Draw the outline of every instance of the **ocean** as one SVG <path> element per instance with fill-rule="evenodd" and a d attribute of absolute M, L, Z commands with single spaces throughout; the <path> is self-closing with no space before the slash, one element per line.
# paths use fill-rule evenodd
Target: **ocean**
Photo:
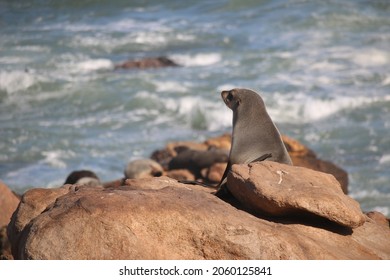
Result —
<path fill-rule="evenodd" d="M 52 187 L 61 185 L 72 170 L 93 169 L 104 182 L 120 178 L 127 162 L 139 158 L 148 158 L 153 151 L 164 147 L 167 142 L 181 140 L 201 141 L 231 131 L 232 113 L 221 100 L 220 91 L 237 87 L 251 88 L 261 94 L 273 119 L 281 132 L 302 142 L 316 152 L 319 158 L 333 162 L 349 172 L 349 194 L 360 202 L 364 211 L 376 210 L 390 216 L 390 2 L 386 0 L 350 0 L 320 1 L 288 0 L 146 1 L 113 1 L 101 0 L 79 1 L 0 1 L 0 179 L 19 194 L 33 187 Z M 182 67 L 140 70 L 114 70 L 114 65 L 125 61 L 166 55 Z"/>

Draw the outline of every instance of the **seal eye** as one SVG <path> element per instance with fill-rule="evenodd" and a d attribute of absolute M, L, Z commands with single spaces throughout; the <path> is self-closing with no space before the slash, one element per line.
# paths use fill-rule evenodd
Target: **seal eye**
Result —
<path fill-rule="evenodd" d="M 229 92 L 226 98 L 230 103 L 233 99 L 233 94 L 230 92 Z"/>

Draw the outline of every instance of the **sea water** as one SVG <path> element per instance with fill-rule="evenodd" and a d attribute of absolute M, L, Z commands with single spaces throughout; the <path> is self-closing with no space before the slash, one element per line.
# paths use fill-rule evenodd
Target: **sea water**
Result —
<path fill-rule="evenodd" d="M 43 1 L 0 1 L 0 178 L 19 194 L 32 187 L 52 187 L 61 185 L 72 170 L 93 169 L 103 181 L 121 178 L 125 164 L 134 159 L 148 157 L 154 150 L 162 148 L 169 141 L 184 140 L 199 141 L 231 131 L 232 113 L 221 100 L 220 91 L 237 87 L 251 88 L 262 94 L 270 114 L 282 133 L 297 139 L 315 151 L 320 158 L 336 164 L 348 171 L 350 195 L 359 201 L 364 211 L 377 210 L 390 215 L 390 3 L 386 0 L 355 1 L 351 0 L 323 1 L 282 0 L 154 1 Z M 128 60 L 165 55 L 183 67 L 143 70 L 114 70 L 114 65 Z"/>

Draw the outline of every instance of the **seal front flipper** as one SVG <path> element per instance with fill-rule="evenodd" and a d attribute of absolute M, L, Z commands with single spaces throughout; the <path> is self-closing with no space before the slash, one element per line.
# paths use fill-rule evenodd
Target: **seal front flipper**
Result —
<path fill-rule="evenodd" d="M 266 160 L 267 158 L 271 158 L 272 156 L 272 154 L 270 153 L 266 154 L 265 154 L 256 159 L 252 161 L 251 160 L 251 164 L 253 162 L 260 162 Z"/>
<path fill-rule="evenodd" d="M 207 184 L 202 182 L 190 180 L 178 180 L 179 183 L 194 185 L 199 185 L 205 187 L 211 188 L 215 188 L 219 186 L 217 185 L 215 186 Z"/>

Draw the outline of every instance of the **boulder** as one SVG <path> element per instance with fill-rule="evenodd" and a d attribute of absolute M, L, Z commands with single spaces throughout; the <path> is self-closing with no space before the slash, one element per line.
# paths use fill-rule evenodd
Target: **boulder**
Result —
<path fill-rule="evenodd" d="M 193 173 L 197 178 L 201 177 L 201 169 L 212 167 L 211 166 L 216 163 L 227 162 L 229 157 L 228 156 L 228 152 L 224 150 L 218 149 L 211 149 L 203 151 L 201 150 L 185 149 L 179 153 L 174 157 L 172 159 L 169 163 L 169 170 L 180 169 L 187 169 Z"/>
<path fill-rule="evenodd" d="M 227 155 L 231 145 L 231 134 L 224 134 L 220 136 L 210 138 L 201 143 L 186 141 L 181 141 L 168 143 L 164 149 L 158 150 L 152 153 L 151 158 L 159 163 L 166 171 L 175 168 L 189 168 L 194 174 L 196 180 L 205 180 L 211 182 L 219 182 L 224 172 L 222 172 L 221 177 L 210 180 L 207 175 L 208 169 L 199 173 L 199 167 L 194 168 L 193 160 L 189 158 L 192 155 L 187 155 L 186 160 L 187 166 L 181 163 L 180 166 L 172 167 L 172 164 L 179 159 L 172 160 L 180 153 L 187 150 L 198 151 L 206 151 L 212 149 L 224 150 Z M 319 159 L 314 152 L 304 145 L 296 140 L 282 134 L 282 139 L 295 166 L 300 166 L 327 173 L 334 175 L 336 179 L 340 182 L 340 186 L 346 195 L 348 192 L 348 174 L 341 168 L 330 162 Z M 198 152 L 193 154 L 199 155 L 202 153 Z M 213 176 L 218 174 L 214 172 Z M 213 164 L 218 162 L 216 160 Z M 181 156 L 184 157 L 185 153 Z M 199 158 L 195 161 L 199 161 Z"/>
<path fill-rule="evenodd" d="M 25 194 L 8 227 L 8 234 L 11 241 L 13 256 L 18 259 L 206 259 L 390 259 L 390 230 L 367 217 L 363 225 L 355 229 L 349 229 L 329 223 L 320 227 L 296 219 L 280 221 L 259 218 L 238 209 L 210 194 L 206 188 L 181 184 L 170 178 L 161 177 L 157 178 L 127 180 L 125 185 L 118 188 L 111 188 L 67 185 L 57 189 L 32 189 Z"/>
<path fill-rule="evenodd" d="M 11 252 L 10 244 L 7 236 L 6 231 L 7 227 L 5 226 L 1 227 L 0 228 L 0 260 L 9 260 L 13 259 Z"/>
<path fill-rule="evenodd" d="M 185 169 L 177 169 L 173 170 L 169 170 L 164 173 L 167 176 L 174 179 L 178 180 L 182 180 L 193 181 L 196 179 L 194 175 L 189 170 Z"/>
<path fill-rule="evenodd" d="M 324 160 L 318 159 L 316 155 L 313 151 L 296 140 L 282 134 L 282 139 L 288 151 L 292 161 L 295 166 L 299 166 L 304 167 L 323 172 L 334 175 L 334 176 L 340 183 L 340 187 L 346 195 L 348 192 L 348 173 L 339 167 L 332 163 Z"/>
<path fill-rule="evenodd" d="M 7 225 L 10 221 L 12 213 L 15 211 L 19 203 L 19 199 L 1 180 L 0 183 L 0 228 Z"/>
<path fill-rule="evenodd" d="M 228 150 L 228 152 L 231 148 L 231 135 L 229 134 L 223 134 L 223 135 L 207 139 L 204 143 L 205 144 L 209 147 L 214 147 L 220 149 Z"/>
<path fill-rule="evenodd" d="M 248 208 L 253 210 L 258 213 L 281 217 L 285 216 L 310 215 L 320 216 L 343 226 L 354 228 L 361 226 L 364 222 L 365 218 L 357 202 L 343 193 L 337 180 L 332 175 L 301 167 L 292 166 L 269 161 L 258 162 L 247 165 L 233 165 L 227 179 L 227 186 L 229 190 L 235 198 Z"/>
<path fill-rule="evenodd" d="M 215 163 L 211 166 L 208 168 L 206 168 L 201 171 L 202 177 L 206 179 L 208 182 L 215 183 L 219 183 L 222 177 L 227 166 L 227 162 L 222 162 L 224 163 Z"/>

